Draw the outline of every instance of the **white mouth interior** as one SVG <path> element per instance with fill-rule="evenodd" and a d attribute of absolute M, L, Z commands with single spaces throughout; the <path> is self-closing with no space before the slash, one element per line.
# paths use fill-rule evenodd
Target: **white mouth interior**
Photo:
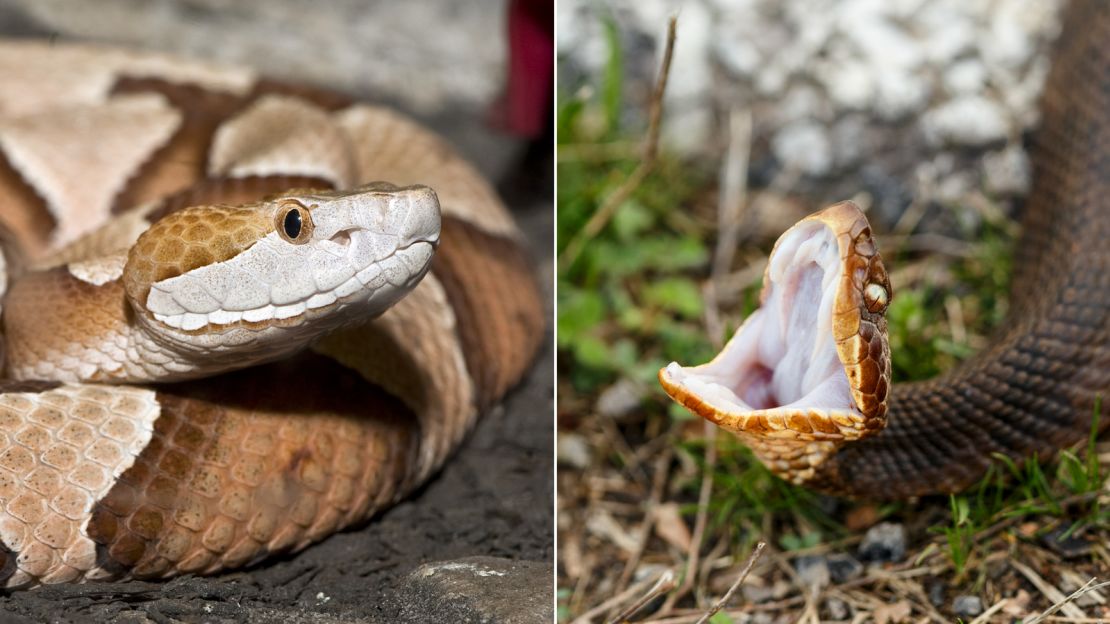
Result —
<path fill-rule="evenodd" d="M 841 268 L 838 246 L 832 232 L 821 223 L 809 222 L 793 228 L 784 234 L 769 262 L 770 289 L 764 305 L 750 316 L 716 358 L 706 365 L 686 369 L 673 362 L 664 372 L 671 380 L 719 411 L 734 414 L 781 408 L 786 409 L 835 411 L 856 410 L 847 377 L 836 351 L 831 321 Z"/>

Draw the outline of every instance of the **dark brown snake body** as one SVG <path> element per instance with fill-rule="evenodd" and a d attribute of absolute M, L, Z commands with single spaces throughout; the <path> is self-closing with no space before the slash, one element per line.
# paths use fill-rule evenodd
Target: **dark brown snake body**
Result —
<path fill-rule="evenodd" d="M 876 436 L 841 448 L 819 472 L 816 482 L 820 488 L 866 498 L 899 498 L 965 489 L 982 477 L 996 452 L 1015 458 L 1045 457 L 1090 435 L 1096 397 L 1101 394 L 1110 408 L 1110 3 L 1080 1 L 1069 11 L 1042 101 L 1042 122 L 1036 133 L 1033 157 L 1033 187 L 1024 209 L 1023 233 L 1016 248 L 1010 314 L 992 343 L 975 358 L 931 381 L 894 385 L 886 429 Z M 1110 415 L 1102 414 L 1100 429 L 1110 427 Z"/>

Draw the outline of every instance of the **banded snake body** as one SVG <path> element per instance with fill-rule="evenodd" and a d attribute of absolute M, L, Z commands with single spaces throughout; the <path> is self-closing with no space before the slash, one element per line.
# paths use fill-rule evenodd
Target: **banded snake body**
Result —
<path fill-rule="evenodd" d="M 929 381 L 892 384 L 885 312 L 894 294 L 864 214 L 852 203 L 837 204 L 799 222 L 777 241 L 763 279 L 762 308 L 750 316 L 714 361 L 699 367 L 667 366 L 658 378 L 671 397 L 697 414 L 737 434 L 771 470 L 789 481 L 833 493 L 868 499 L 893 499 L 964 490 L 982 477 L 997 452 L 1021 462 L 1036 454 L 1042 458 L 1091 435 L 1097 397 L 1110 398 L 1110 44 L 1110 3 L 1076 0 L 1068 10 L 1052 69 L 1044 89 L 1033 155 L 1033 187 L 1024 207 L 1023 233 L 1016 247 L 1009 316 L 985 349 L 953 370 Z M 1104 431 L 1110 424 L 1106 400 L 1097 426 Z"/>
<path fill-rule="evenodd" d="M 215 573 L 295 550 L 367 518 L 413 489 L 441 465 L 477 417 L 519 380 L 538 349 L 545 328 L 540 296 L 515 224 L 488 183 L 440 138 L 390 109 L 356 103 L 336 94 L 262 80 L 251 71 L 89 45 L 0 42 L 0 223 L 6 271 L 2 271 L 4 378 L 0 383 L 0 586 L 16 588 L 48 583 Z"/>

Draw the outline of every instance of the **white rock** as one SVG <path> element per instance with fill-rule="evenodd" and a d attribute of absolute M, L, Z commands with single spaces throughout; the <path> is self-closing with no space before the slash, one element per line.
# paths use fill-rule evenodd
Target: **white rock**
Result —
<path fill-rule="evenodd" d="M 1030 184 L 1030 164 L 1026 153 L 1018 144 L 1013 144 L 1002 150 L 989 153 L 985 155 L 982 162 L 985 187 L 989 192 L 1000 195 L 1024 194 L 1028 191 Z"/>
<path fill-rule="evenodd" d="M 928 4 L 918 16 L 915 22 L 925 34 L 922 45 L 926 58 L 934 65 L 943 66 L 975 46 L 976 31 L 971 21 L 965 17 L 955 13 L 941 3 Z"/>
<path fill-rule="evenodd" d="M 912 70 L 922 65 L 925 59 L 923 52 L 917 42 L 901 28 L 886 19 L 871 18 L 861 19 L 849 24 L 841 22 L 841 29 L 844 35 L 852 39 L 867 61 L 878 68 L 897 68 L 905 70 Z"/>
<path fill-rule="evenodd" d="M 915 113 L 923 109 L 928 101 L 930 93 L 930 84 L 920 75 L 897 70 L 885 70 L 875 74 L 877 79 L 875 103 L 875 109 L 882 118 L 889 120 L 895 120 Z"/>
<path fill-rule="evenodd" d="M 709 4 L 714 11 L 718 13 L 754 13 L 761 3 L 760 0 L 708 0 L 707 4 Z"/>
<path fill-rule="evenodd" d="M 670 74 L 668 78 L 666 97 L 668 102 L 686 99 L 691 96 L 701 96 L 708 93 L 712 83 L 709 55 L 713 21 L 707 9 L 702 4 L 693 2 L 678 3 L 674 2 L 639 2 L 630 4 L 629 8 L 636 12 L 641 30 L 656 35 L 656 68 L 661 61 L 665 46 L 667 20 L 680 6 Z"/>
<path fill-rule="evenodd" d="M 776 123 L 782 125 L 799 120 L 810 118 L 819 118 L 830 113 L 827 103 L 817 89 L 807 84 L 795 84 L 789 88 L 785 95 L 780 99 L 779 104 L 772 114 Z"/>
<path fill-rule="evenodd" d="M 960 203 L 966 200 L 967 196 L 976 185 L 976 178 L 971 172 L 965 171 L 957 171 L 941 178 L 936 184 L 934 194 L 935 198 L 944 203 Z"/>
<path fill-rule="evenodd" d="M 886 8 L 890 14 L 901 19 L 912 19 L 917 13 L 921 9 L 922 5 L 927 4 L 929 0 L 888 0 Z"/>
<path fill-rule="evenodd" d="M 1000 89 L 1004 101 L 1014 118 L 1021 128 L 1029 128 L 1035 125 L 1039 117 L 1039 101 L 1049 69 L 1050 61 L 1048 57 L 1042 56 L 1035 59 L 1030 67 L 1018 81 L 1008 83 L 1000 81 L 1002 85 Z"/>
<path fill-rule="evenodd" d="M 588 467 L 591 461 L 592 455 L 588 442 L 579 434 L 559 431 L 557 438 L 557 463 L 571 466 L 579 470 L 583 470 Z"/>
<path fill-rule="evenodd" d="M 622 378 L 615 383 L 605 389 L 597 399 L 596 406 L 599 415 L 608 418 L 622 418 L 638 410 L 645 394 L 643 388 L 633 380 L 626 378 Z"/>
<path fill-rule="evenodd" d="M 773 96 L 781 93 L 787 82 L 787 73 L 780 67 L 775 65 L 767 66 L 760 70 L 756 77 L 756 88 L 761 95 L 766 96 Z"/>
<path fill-rule="evenodd" d="M 556 13 L 557 27 L 556 49 L 560 57 L 568 58 L 588 72 L 599 74 L 603 71 L 611 53 L 597 13 L 581 0 L 570 0 L 560 4 L 559 9 Z"/>
<path fill-rule="evenodd" d="M 776 133 L 772 141 L 772 151 L 788 167 L 796 167 L 803 173 L 814 176 L 821 176 L 828 173 L 832 166 L 832 151 L 828 136 L 823 126 L 813 121 L 808 120 L 791 124 Z"/>
<path fill-rule="evenodd" d="M 1014 18 L 1012 14 L 1000 12 L 992 16 L 986 33 L 981 34 L 978 40 L 978 47 L 983 60 L 990 66 L 994 65 L 1003 68 L 1014 68 L 1022 65 L 1028 60 L 1033 51 L 1032 41 L 1029 35 Z"/>
<path fill-rule="evenodd" d="M 874 79 L 867 65 L 854 60 L 849 61 L 824 63 L 816 67 L 816 76 L 818 80 L 824 87 L 835 105 L 842 109 L 857 110 L 866 108 L 873 102 L 875 95 Z"/>
<path fill-rule="evenodd" d="M 679 155 L 693 155 L 704 151 L 712 136 L 714 121 L 708 98 L 688 103 L 679 102 L 669 108 L 664 118 L 660 132 L 662 143 Z"/>
<path fill-rule="evenodd" d="M 759 50 L 750 40 L 732 37 L 721 37 L 714 40 L 713 47 L 714 55 L 727 72 L 735 76 L 745 78 L 752 76 L 757 70 L 762 62 L 762 58 Z"/>
<path fill-rule="evenodd" d="M 986 70 L 982 63 L 977 60 L 970 59 L 954 63 L 944 74 L 944 86 L 951 95 L 970 94 L 979 92 L 983 89 L 986 79 Z"/>
<path fill-rule="evenodd" d="M 848 114 L 837 121 L 830 132 L 835 166 L 839 168 L 845 168 L 861 160 L 867 148 L 864 134 L 866 130 L 867 119 L 865 115 L 859 114 Z"/>
<path fill-rule="evenodd" d="M 663 143 L 681 155 L 689 155 L 701 151 L 709 140 L 713 127 L 710 92 L 712 84 L 711 66 L 709 57 L 712 19 L 706 7 L 699 3 L 681 3 L 671 68 L 665 96 L 667 119 L 661 131 Z M 678 7 L 676 2 L 642 2 L 632 4 L 631 8 L 639 14 L 642 27 L 650 33 L 653 26 L 657 35 L 657 57 L 660 62 L 665 48 L 666 23 L 668 16 Z"/>
<path fill-rule="evenodd" d="M 921 122 L 926 139 L 932 144 L 937 145 L 947 142 L 960 145 L 977 146 L 1000 140 L 1006 137 L 1009 127 L 1006 111 L 992 100 L 979 96 L 971 95 L 953 99 L 925 114 Z"/>

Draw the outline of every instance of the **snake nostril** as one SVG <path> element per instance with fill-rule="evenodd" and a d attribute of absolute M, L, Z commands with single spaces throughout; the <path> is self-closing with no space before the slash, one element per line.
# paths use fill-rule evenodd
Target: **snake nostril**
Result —
<path fill-rule="evenodd" d="M 351 239 L 351 230 L 347 229 L 339 231 L 330 238 L 331 241 L 345 247 L 350 245 Z"/>

